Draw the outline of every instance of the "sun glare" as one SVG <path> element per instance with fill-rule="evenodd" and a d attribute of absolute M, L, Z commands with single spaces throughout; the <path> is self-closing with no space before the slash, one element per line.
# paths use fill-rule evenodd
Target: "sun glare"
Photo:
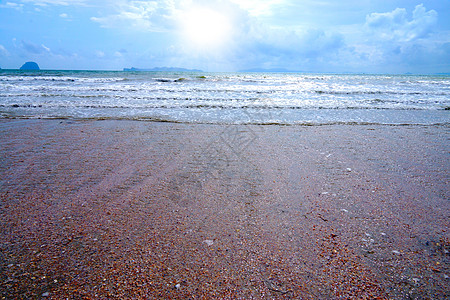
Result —
<path fill-rule="evenodd" d="M 211 9 L 205 8 L 198 8 L 187 12 L 183 22 L 183 27 L 185 38 L 195 46 L 199 47 L 210 48 L 218 47 L 228 39 L 231 29 L 230 20 L 224 15 Z"/>

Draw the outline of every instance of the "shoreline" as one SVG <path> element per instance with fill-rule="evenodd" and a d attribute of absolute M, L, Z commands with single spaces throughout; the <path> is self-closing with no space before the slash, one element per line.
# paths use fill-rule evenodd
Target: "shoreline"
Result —
<path fill-rule="evenodd" d="M 206 111 L 196 110 L 197 106 L 186 106 L 182 117 L 173 115 L 171 116 L 164 113 L 165 108 L 159 108 L 149 114 L 143 112 L 124 109 L 123 111 L 109 110 L 99 107 L 78 107 L 75 113 L 71 107 L 67 112 L 64 108 L 58 110 L 46 108 L 39 112 L 36 107 L 30 109 L 27 105 L 22 106 L 14 104 L 9 107 L 5 107 L 0 123 L 15 120 L 54 120 L 76 122 L 103 121 L 131 121 L 193 125 L 242 126 L 240 125 L 261 126 L 324 126 L 345 125 L 368 126 L 449 126 L 447 107 L 442 107 L 436 110 L 409 109 L 357 108 L 338 109 L 333 107 L 311 108 L 302 108 L 286 107 L 283 112 L 269 109 L 237 107 L 233 108 L 224 106 L 210 107 Z M 238 113 L 237 111 L 243 109 Z"/>
<path fill-rule="evenodd" d="M 418 125 L 326 125 L 322 126 L 216 125 L 123 121 L 29 120 L 0 120 L 1 156 L 0 173 L 1 221 L 3 228 L 0 241 L 2 254 L 0 295 L 7 298 L 48 296 L 53 299 L 66 297 L 159 298 L 299 298 L 310 299 L 379 297 L 396 299 L 430 297 L 441 300 L 449 295 L 449 188 L 449 126 Z"/>

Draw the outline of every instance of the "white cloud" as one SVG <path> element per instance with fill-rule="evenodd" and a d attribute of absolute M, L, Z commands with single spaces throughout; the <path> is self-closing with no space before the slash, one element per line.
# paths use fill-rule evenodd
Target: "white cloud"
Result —
<path fill-rule="evenodd" d="M 70 17 L 65 13 L 63 13 L 59 15 L 61 18 L 65 18 L 63 19 Z"/>
<path fill-rule="evenodd" d="M 21 49 L 31 54 L 40 54 L 47 53 L 51 52 L 49 48 L 42 44 L 40 45 L 34 44 L 34 43 L 22 40 L 20 46 Z"/>
<path fill-rule="evenodd" d="M 95 57 L 101 58 L 105 57 L 105 53 L 102 51 L 98 50 L 99 51 L 96 51 L 95 55 L 97 56 Z"/>
<path fill-rule="evenodd" d="M 154 31 L 154 28 L 162 28 L 175 31 L 177 24 L 184 24 L 176 20 L 183 20 L 184 12 L 203 6 L 221 13 L 225 15 L 230 23 L 230 37 L 226 42 L 222 43 L 219 50 L 209 51 L 209 47 L 192 47 L 189 38 L 183 37 L 174 48 L 176 53 L 170 53 L 166 51 L 160 55 L 155 52 L 151 53 L 157 56 L 168 59 L 176 57 L 179 61 L 171 63 L 181 64 L 185 63 L 192 67 L 199 66 L 208 62 L 209 67 L 217 65 L 219 69 L 231 70 L 258 67 L 272 68 L 281 67 L 289 69 L 303 69 L 307 63 L 309 68 L 313 69 L 314 64 L 327 59 L 334 59 L 345 46 L 344 37 L 338 33 L 332 30 L 327 31 L 313 27 L 302 30 L 296 30 L 277 27 L 259 22 L 257 17 L 249 14 L 242 6 L 246 5 L 249 10 L 254 3 L 256 9 L 257 1 L 244 1 L 242 5 L 236 5 L 237 1 L 220 1 L 216 0 L 204 1 L 158 1 L 158 5 L 153 7 L 151 13 L 145 14 L 143 9 L 137 9 L 141 1 L 132 1 L 119 13 L 103 18 L 93 18 L 92 20 L 98 22 L 105 27 L 125 27 L 129 29 L 132 26 Z M 271 7 L 282 3 L 282 0 L 258 1 Z M 158 19 L 154 16 L 161 13 L 165 16 Z M 179 25 L 181 30 L 184 25 Z M 180 30 L 180 35 L 185 31 Z"/>
<path fill-rule="evenodd" d="M 51 52 L 50 48 L 46 47 L 43 43 L 41 46 L 45 51 L 50 52 Z"/>
<path fill-rule="evenodd" d="M 167 0 L 163 1 L 124 1 L 116 6 L 117 13 L 102 17 L 92 17 L 91 20 L 98 23 L 105 28 L 124 28 L 128 29 L 131 27 L 138 30 L 145 31 L 165 31 L 169 25 L 168 19 L 171 19 L 174 13 L 173 8 L 173 1 Z"/>
<path fill-rule="evenodd" d="M 277 5 L 280 5 L 287 1 L 284 0 L 229 0 L 232 2 L 238 5 L 243 9 L 249 12 L 250 15 L 254 16 L 258 16 L 271 15 L 273 11 L 273 7 Z"/>
<path fill-rule="evenodd" d="M 23 4 L 16 3 L 12 2 L 7 2 L 4 4 L 0 4 L 0 7 L 6 8 L 10 8 L 14 9 L 19 10 L 19 11 L 23 9 Z"/>
<path fill-rule="evenodd" d="M 312 68 L 321 61 L 334 59 L 341 50 L 345 46 L 344 39 L 340 34 L 333 32 L 327 32 L 317 29 L 311 29 L 303 31 L 296 31 L 286 32 L 282 30 L 272 29 L 269 28 L 264 30 L 256 39 L 249 40 L 247 45 L 243 45 L 238 51 L 238 57 L 240 68 L 249 68 L 262 66 L 265 68 L 275 68 L 279 67 L 298 70 L 308 68 Z"/>
<path fill-rule="evenodd" d="M 30 3 L 39 6 L 44 6 L 55 5 L 59 6 L 80 5 L 86 5 L 88 1 L 86 0 L 22 0 L 22 2 L 26 3 Z"/>
<path fill-rule="evenodd" d="M 258 16 L 269 12 L 273 5 L 281 3 L 286 0 L 245 0 L 241 2 L 236 0 L 212 0 L 208 1 L 200 0 L 151 0 L 147 1 L 137 0 L 119 0 L 113 5 L 108 6 L 116 12 L 99 16 L 94 16 L 90 20 L 98 23 L 105 28 L 132 28 L 144 31 L 151 31 L 162 32 L 177 29 L 187 12 L 197 8 L 211 9 L 222 14 L 227 14 L 233 17 L 236 15 L 243 15 L 248 16 L 249 11 Z"/>
<path fill-rule="evenodd" d="M 115 57 L 120 57 L 118 58 L 122 57 L 128 53 L 126 49 L 121 49 L 117 51 L 114 54 Z"/>
<path fill-rule="evenodd" d="M 434 10 L 428 10 L 421 4 L 416 6 L 412 14 L 408 14 L 407 10 L 403 8 L 398 8 L 392 11 L 383 13 L 372 13 L 366 16 L 366 21 L 362 33 L 367 36 L 353 43 L 353 53 L 356 61 L 359 61 L 359 66 L 366 66 L 373 71 L 398 73 L 407 71 L 420 72 L 430 72 L 435 68 L 442 68 L 442 61 L 448 61 L 449 53 L 446 52 L 444 44 L 450 41 L 448 37 L 438 35 L 435 31 L 437 29 L 438 13 Z"/>
<path fill-rule="evenodd" d="M 432 10 L 427 11 L 425 7 L 421 4 L 415 7 L 412 16 L 412 20 L 408 20 L 407 10 L 403 8 L 398 8 L 390 12 L 384 13 L 373 13 L 367 16 L 365 26 L 370 29 L 375 36 L 385 40 L 394 40 L 403 42 L 407 42 L 426 37 L 430 34 L 437 22 L 438 15 L 436 11 Z"/>
<path fill-rule="evenodd" d="M 10 54 L 7 50 L 3 45 L 0 45 L 0 55 L 3 56 L 9 56 Z"/>

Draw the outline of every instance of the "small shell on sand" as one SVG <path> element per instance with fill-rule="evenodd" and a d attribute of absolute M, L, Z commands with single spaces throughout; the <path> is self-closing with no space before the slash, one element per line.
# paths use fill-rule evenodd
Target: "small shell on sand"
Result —
<path fill-rule="evenodd" d="M 209 246 L 211 246 L 215 243 L 214 242 L 213 240 L 204 240 L 203 243 L 205 243 Z"/>

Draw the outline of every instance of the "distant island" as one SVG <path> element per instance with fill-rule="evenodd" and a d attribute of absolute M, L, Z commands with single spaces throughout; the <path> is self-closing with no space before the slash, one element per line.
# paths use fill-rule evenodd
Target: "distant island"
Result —
<path fill-rule="evenodd" d="M 203 72 L 202 70 L 194 69 L 189 69 L 173 67 L 159 67 L 148 69 L 143 69 L 137 68 L 131 67 L 133 68 L 124 68 L 123 71 L 144 71 L 163 72 Z"/>
<path fill-rule="evenodd" d="M 21 70 L 40 70 L 40 69 L 37 63 L 33 62 L 27 62 L 21 66 L 20 69 Z"/>

